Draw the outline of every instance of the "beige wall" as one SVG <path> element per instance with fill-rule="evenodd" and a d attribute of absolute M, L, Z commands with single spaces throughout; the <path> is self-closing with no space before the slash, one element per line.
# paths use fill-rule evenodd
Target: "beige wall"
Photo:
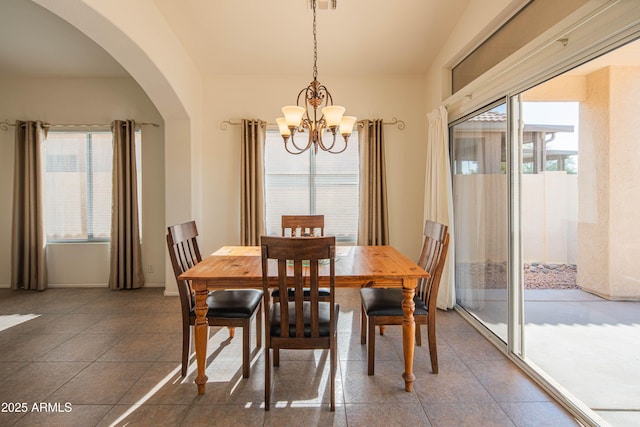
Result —
<path fill-rule="evenodd" d="M 309 75 L 292 77 L 254 76 L 211 76 L 207 79 L 205 99 L 206 130 L 201 152 L 192 153 L 192 157 L 203 169 L 202 193 L 192 196 L 202 201 L 203 213 L 199 226 L 202 237 L 201 245 L 205 254 L 222 245 L 239 243 L 240 128 L 232 126 L 225 131 L 220 129 L 220 121 L 245 117 L 259 117 L 270 122 L 280 115 L 280 106 L 291 103 L 300 88 L 308 83 Z M 347 106 L 348 112 L 362 118 L 382 118 L 386 120 L 396 117 L 405 121 L 406 127 L 403 131 L 393 126 L 386 127 L 391 243 L 413 259 L 419 253 L 423 202 L 426 128 L 421 90 L 414 90 L 423 84 L 422 76 L 393 76 L 358 78 L 329 76 L 324 80 L 333 94 L 335 101 Z M 4 90 L 9 104 L 17 106 L 16 111 L 3 110 L 4 117 L 39 117 L 51 122 L 91 122 L 108 123 L 112 117 L 133 117 L 140 121 L 163 122 L 142 91 L 130 79 L 112 79 L 107 81 L 91 80 L 39 81 L 38 86 L 47 102 L 35 102 L 34 95 L 24 96 L 23 88 L 29 81 L 3 82 L 0 90 Z M 155 274 L 145 273 L 149 283 L 164 283 L 164 162 L 163 131 L 145 127 L 143 131 L 143 180 L 143 245 L 145 270 L 153 263 Z M 87 284 L 104 283 L 108 278 L 108 250 L 100 245 L 83 246 L 79 252 L 77 245 L 51 245 L 51 252 L 51 284 Z M 0 133 L 5 142 L 1 145 L 2 160 L 7 166 L 2 168 L 3 185 L 0 194 L 5 203 L 0 215 L 0 224 L 9 236 L 10 230 L 13 132 Z M 172 162 L 167 162 L 167 188 L 174 182 L 189 182 L 182 176 L 189 171 L 171 167 Z M 11 278 L 9 262 L 0 265 L 0 283 L 7 284 Z M 78 262 L 78 256 L 85 256 L 85 273 L 71 272 L 70 264 Z M 8 239 L 0 248 L 3 259 L 9 260 L 10 244 Z M 64 92 L 64 98 L 73 100 L 59 109 L 56 102 Z M 185 147 L 170 155 L 175 160 L 180 153 L 189 154 Z M 100 98 L 100 108 L 85 100 Z M 167 289 L 172 290 L 173 278 L 168 276 Z M 153 141 L 148 138 L 147 132 L 156 132 Z M 261 93 L 260 99 L 254 99 L 255 93 Z M 192 218 L 187 214 L 180 221 Z M 14 87 L 12 92 L 3 85 Z"/>
<path fill-rule="evenodd" d="M 0 79 L 0 91 L 3 100 L 0 115 L 3 119 L 40 120 L 52 123 L 109 123 L 115 119 L 132 118 L 139 122 L 153 122 L 163 125 L 161 116 L 142 90 L 131 78 L 113 78 L 106 79 Z M 143 205 L 142 216 L 143 262 L 147 284 L 164 285 L 164 129 L 145 126 L 142 130 L 142 201 Z M 51 285 L 79 285 L 106 286 L 108 279 L 109 252 L 107 244 L 54 244 L 49 247 L 49 281 Z M 0 242 L 0 287 L 8 286 L 10 282 L 10 243 L 13 167 L 13 154 L 14 128 L 10 127 L 9 131 L 0 131 L 0 231 L 4 237 Z M 148 264 L 153 264 L 155 273 L 148 273 Z"/>
<path fill-rule="evenodd" d="M 203 252 L 209 252 L 221 245 L 239 242 L 239 130 L 236 126 L 222 132 L 219 127 L 221 120 L 258 117 L 271 122 L 280 115 L 279 107 L 292 103 L 297 92 L 310 81 L 310 75 L 298 76 L 205 76 L 203 80 L 151 2 L 135 2 L 135 16 L 145 16 L 145 20 L 131 20 L 130 8 L 121 8 L 118 3 L 96 1 L 63 3 L 52 0 L 35 0 L 40 4 L 72 23 L 102 46 L 128 70 L 149 95 L 165 120 L 164 139 L 164 177 L 152 182 L 167 202 L 156 211 L 152 235 L 144 241 L 153 241 L 154 252 L 162 250 L 165 255 L 166 287 L 168 295 L 175 292 L 175 284 L 167 260 L 164 241 L 165 225 L 196 218 L 200 226 Z M 522 0 L 478 0 L 471 3 L 463 18 L 443 43 L 443 49 L 427 75 L 343 76 L 320 75 L 320 80 L 330 88 L 336 102 L 345 105 L 348 113 L 363 118 L 403 119 L 406 123 L 405 131 L 389 126 L 386 131 L 389 184 L 391 242 L 408 256 L 415 257 L 419 250 L 423 214 L 426 114 L 448 96 L 447 68 L 479 39 L 505 14 L 505 10 Z M 68 120 L 75 122 L 84 117 L 83 107 L 78 107 Z M 48 104 L 41 106 L 48 112 L 56 110 Z M 142 49 L 143 55 L 131 54 Z"/>
<path fill-rule="evenodd" d="M 640 299 L 640 265 L 637 261 L 637 255 L 640 251 L 640 228 L 637 221 L 640 200 L 638 194 L 637 166 L 640 162 L 640 151 L 637 146 L 640 135 L 637 120 L 639 113 L 638 100 L 640 96 L 640 68 L 624 67 L 607 67 L 591 73 L 587 79 L 587 99 L 581 105 L 580 136 L 579 214 L 578 233 L 579 248 L 578 255 L 578 284 L 584 289 L 611 299 Z"/>
<path fill-rule="evenodd" d="M 208 76 L 205 80 L 204 100 L 205 134 L 201 153 L 197 156 L 202 159 L 203 187 L 201 197 L 203 205 L 203 219 L 201 228 L 203 252 L 210 252 L 222 245 L 239 244 L 240 170 L 240 126 L 231 126 L 226 130 L 220 130 L 220 122 L 232 119 L 236 122 L 243 118 L 260 118 L 272 124 L 281 114 L 281 107 L 295 102 L 296 94 L 312 80 L 310 75 L 286 76 Z M 385 126 L 391 243 L 408 256 L 416 258 L 420 249 L 422 226 L 426 151 L 425 147 L 426 131 L 422 93 L 423 77 L 418 75 L 374 76 L 357 77 L 321 75 L 318 79 L 330 89 L 335 103 L 345 106 L 348 114 L 362 118 L 380 118 L 390 121 L 394 116 L 406 122 L 406 129 L 400 130 L 395 126 Z"/>
<path fill-rule="evenodd" d="M 557 264 L 577 264 L 577 240 L 576 236 L 577 220 L 577 184 L 578 176 L 559 172 L 548 171 L 537 174 L 525 174 L 521 176 L 521 198 L 522 252 L 523 262 L 528 263 L 535 262 Z"/>
<path fill-rule="evenodd" d="M 192 196 L 199 191 L 202 182 L 199 159 L 191 154 L 200 151 L 202 139 L 202 78 L 200 72 L 153 2 L 146 1 L 100 0 L 89 0 L 69 2 L 61 2 L 57 0 L 32 0 L 64 19 L 84 33 L 110 54 L 123 66 L 147 95 L 164 120 L 165 176 L 164 189 L 165 204 L 163 208 L 165 220 L 160 238 L 167 230 L 164 226 L 192 219 L 201 220 L 201 201 Z M 164 275 L 167 279 L 167 293 L 177 295 L 177 289 L 165 245 L 162 237 L 165 254 Z"/>
<path fill-rule="evenodd" d="M 638 179 L 638 170 L 640 163 L 640 127 L 637 120 L 640 115 L 640 67 L 611 67 L 611 120 L 610 124 L 611 134 L 610 167 L 611 196 L 610 205 L 611 210 L 610 239 L 610 280 L 612 284 L 612 298 L 631 297 L 640 300 L 640 265 L 638 258 L 640 251 L 640 226 L 638 220 L 640 216 L 640 179 Z"/>
<path fill-rule="evenodd" d="M 536 101 L 559 102 L 565 101 L 569 102 L 576 101 L 584 101 L 587 96 L 587 77 L 583 75 L 561 75 L 528 90 L 521 95 L 524 102 Z"/>

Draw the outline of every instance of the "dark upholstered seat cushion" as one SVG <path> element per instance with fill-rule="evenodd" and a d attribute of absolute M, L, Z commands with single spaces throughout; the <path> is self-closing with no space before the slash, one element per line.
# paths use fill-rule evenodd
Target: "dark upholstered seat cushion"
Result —
<path fill-rule="evenodd" d="M 207 317 L 236 318 L 247 318 L 251 317 L 262 298 L 263 294 L 262 290 L 218 290 L 210 293 L 206 300 L 208 307 Z M 190 316 L 195 316 L 193 309 Z"/>
<path fill-rule="evenodd" d="M 404 316 L 401 305 L 403 300 L 402 290 L 398 288 L 385 289 L 381 288 L 362 288 L 360 292 L 363 306 L 368 316 Z M 425 304 L 419 297 L 414 296 L 415 310 L 414 315 L 427 315 L 427 308 Z"/>
<path fill-rule="evenodd" d="M 330 336 L 330 303 L 326 302 L 319 302 L 319 336 L 326 337 Z M 281 336 L 280 319 L 280 302 L 273 305 L 271 312 L 271 336 Z M 303 307 L 304 321 L 305 325 L 304 332 L 305 337 L 311 337 L 310 320 L 310 302 L 304 302 Z M 294 338 L 296 334 L 295 315 L 295 303 L 288 304 L 289 312 L 289 336 Z M 337 325 L 339 305 L 335 303 L 335 320 Z"/>
<path fill-rule="evenodd" d="M 330 289 L 326 288 L 321 288 L 317 291 L 319 291 L 319 296 L 322 297 L 326 297 L 330 296 Z M 304 298 L 309 298 L 310 296 L 310 289 L 304 287 L 303 292 Z M 274 289 L 271 294 L 273 298 L 278 298 L 280 294 L 279 289 Z M 289 299 L 294 299 L 295 295 L 293 288 L 288 290 Z"/>

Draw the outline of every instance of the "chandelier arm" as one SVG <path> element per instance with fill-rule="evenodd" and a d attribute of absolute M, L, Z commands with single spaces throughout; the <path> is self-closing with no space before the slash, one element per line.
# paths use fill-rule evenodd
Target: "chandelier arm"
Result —
<path fill-rule="evenodd" d="M 288 145 L 288 141 L 285 141 L 284 146 L 286 151 L 291 154 L 296 155 L 302 154 L 302 153 L 307 150 L 296 151 L 298 152 L 292 151 L 290 150 Z"/>
<path fill-rule="evenodd" d="M 306 93 L 309 91 L 309 87 L 305 87 L 307 88 L 303 88 L 298 94 L 296 101 L 296 105 L 300 106 L 300 98 L 304 92 L 305 95 L 305 106 L 307 101 L 306 102 L 307 97 Z"/>
<path fill-rule="evenodd" d="M 345 137 L 344 140 L 344 144 L 343 148 L 339 151 L 329 151 L 329 153 L 334 154 L 339 154 L 343 152 L 347 149 L 348 146 L 347 139 L 349 137 Z"/>
<path fill-rule="evenodd" d="M 290 139 L 292 144 L 295 148 L 296 150 L 300 151 L 300 153 L 305 151 L 309 149 L 312 144 L 311 130 L 309 133 L 309 138 L 307 144 L 304 148 L 299 147 L 296 143 L 294 137 L 295 132 L 293 131 L 292 130 Z M 303 126 L 302 124 L 301 127 Z"/>
<path fill-rule="evenodd" d="M 328 146 L 325 145 L 321 134 L 318 142 L 321 148 L 325 151 L 331 152 L 331 151 L 335 145 L 336 141 L 337 128 L 331 129 L 333 128 L 328 128 L 329 132 L 333 133 L 332 134 L 332 141 L 330 145 Z M 323 122 L 322 126 L 322 130 L 324 130 L 326 123 Z"/>
<path fill-rule="evenodd" d="M 318 90 L 317 88 L 318 93 L 323 93 L 326 98 L 325 100 L 325 104 L 326 106 L 333 105 L 332 95 L 331 94 L 324 84 L 319 83 Z"/>
<path fill-rule="evenodd" d="M 323 115 L 321 112 L 319 119 L 318 117 L 318 107 L 324 103 L 326 104 L 324 96 L 319 87 L 319 83 L 317 80 L 313 80 L 306 89 L 305 96 L 305 104 L 306 116 L 308 120 L 309 128 L 312 128 L 312 124 L 318 123 L 322 119 Z M 313 120 L 310 115 L 310 111 L 314 112 L 313 113 Z"/>
<path fill-rule="evenodd" d="M 334 151 L 334 146 L 335 148 L 336 142 L 337 132 L 330 130 L 332 132 L 333 136 L 332 142 L 330 146 L 326 147 L 323 143 L 321 138 L 319 142 L 322 150 L 332 154 L 339 154 L 345 151 L 348 147 L 348 136 L 344 136 L 344 144 L 341 150 L 337 151 Z"/>

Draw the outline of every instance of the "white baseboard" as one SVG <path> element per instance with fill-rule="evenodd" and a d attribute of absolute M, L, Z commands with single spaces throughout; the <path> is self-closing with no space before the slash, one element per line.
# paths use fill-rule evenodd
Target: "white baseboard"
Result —
<path fill-rule="evenodd" d="M 165 284 L 163 283 L 145 283 L 144 287 L 153 288 L 164 288 L 165 286 Z"/>
<path fill-rule="evenodd" d="M 101 283 L 90 283 L 88 284 L 48 284 L 47 287 L 52 289 L 61 288 L 107 288 L 108 286 L 107 284 Z"/>
<path fill-rule="evenodd" d="M 89 284 L 48 284 L 47 288 L 107 288 L 108 286 L 107 284 L 99 283 L 91 283 Z M 0 284 L 0 288 L 10 288 L 10 284 Z"/>

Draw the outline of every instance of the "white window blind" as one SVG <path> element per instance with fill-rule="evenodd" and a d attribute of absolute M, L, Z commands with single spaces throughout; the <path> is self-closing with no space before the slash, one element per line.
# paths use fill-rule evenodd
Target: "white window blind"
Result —
<path fill-rule="evenodd" d="M 325 216 L 325 235 L 333 235 L 340 244 L 356 244 L 357 238 L 359 199 L 359 162 L 357 129 L 350 137 L 347 150 L 339 154 L 331 154 L 320 150 L 316 155 L 312 149 L 299 155 L 292 155 L 284 150 L 282 138 L 277 131 L 268 130 L 265 151 L 265 184 L 267 235 L 281 235 L 281 215 L 298 215 L 321 214 Z M 307 134 L 296 134 L 300 141 L 306 141 Z M 330 133 L 324 137 L 329 142 Z"/>
<path fill-rule="evenodd" d="M 110 239 L 112 196 L 112 133 L 108 131 L 88 132 L 84 131 L 50 131 L 45 142 L 44 180 L 45 226 L 48 241 L 106 241 Z M 138 195 L 140 203 L 140 132 L 136 132 L 136 145 L 138 169 Z"/>

